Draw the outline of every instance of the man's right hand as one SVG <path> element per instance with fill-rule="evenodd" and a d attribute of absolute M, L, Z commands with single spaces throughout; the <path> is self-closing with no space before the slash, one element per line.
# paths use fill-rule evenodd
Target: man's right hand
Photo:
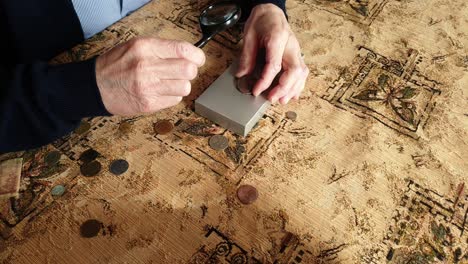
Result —
<path fill-rule="evenodd" d="M 181 101 L 183 96 L 189 95 L 191 88 L 190 80 L 194 79 L 197 75 L 199 67 L 205 63 L 205 56 L 202 50 L 187 42 L 150 38 L 136 38 L 113 49 L 97 58 L 96 65 L 96 80 L 104 105 L 110 114 L 127 116 L 154 112 L 177 104 Z"/>

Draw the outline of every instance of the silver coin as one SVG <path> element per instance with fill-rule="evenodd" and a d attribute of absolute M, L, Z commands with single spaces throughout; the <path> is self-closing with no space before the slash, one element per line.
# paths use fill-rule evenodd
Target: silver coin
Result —
<path fill-rule="evenodd" d="M 213 135 L 209 140 L 209 145 L 212 149 L 217 150 L 223 150 L 227 148 L 228 146 L 228 139 L 225 137 L 221 135 Z"/>

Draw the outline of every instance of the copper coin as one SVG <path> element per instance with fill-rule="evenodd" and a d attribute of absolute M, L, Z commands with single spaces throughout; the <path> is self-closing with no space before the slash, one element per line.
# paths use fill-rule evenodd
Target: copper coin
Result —
<path fill-rule="evenodd" d="M 83 162 L 84 163 L 88 163 L 96 159 L 99 155 L 99 153 L 95 150 L 91 148 L 85 151 L 80 155 L 79 160 Z"/>
<path fill-rule="evenodd" d="M 225 137 L 221 135 L 213 135 L 209 140 L 209 145 L 212 149 L 217 150 L 223 150 L 227 148 L 228 146 L 228 139 Z"/>
<path fill-rule="evenodd" d="M 297 119 L 297 113 L 292 111 L 288 111 L 287 113 L 286 111 L 286 117 L 291 120 L 294 121 Z"/>
<path fill-rule="evenodd" d="M 101 163 L 96 160 L 94 160 L 88 163 L 83 163 L 85 164 L 81 165 L 80 170 L 83 176 L 90 177 L 97 175 L 100 171 L 102 166 L 101 167 Z"/>
<path fill-rule="evenodd" d="M 124 173 L 128 170 L 129 166 L 129 164 L 126 160 L 120 159 L 116 160 L 115 160 L 110 164 L 109 168 L 110 172 L 114 174 L 115 175 L 119 175 Z"/>
<path fill-rule="evenodd" d="M 95 237 L 100 231 L 103 225 L 101 222 L 95 219 L 91 219 L 86 221 L 80 226 L 80 233 L 82 237 L 88 238 Z"/>
<path fill-rule="evenodd" d="M 154 130 L 156 134 L 165 135 L 169 133 L 173 130 L 174 126 L 171 121 L 167 120 L 163 120 L 156 122 L 154 125 Z"/>
<path fill-rule="evenodd" d="M 59 151 L 52 151 L 48 153 L 44 158 L 45 163 L 49 166 L 53 166 L 54 165 L 60 160 L 61 154 Z"/>
<path fill-rule="evenodd" d="M 243 185 L 239 187 L 237 191 L 237 196 L 241 203 L 246 204 L 250 204 L 257 200 L 259 194 L 256 188 L 250 185 Z"/>

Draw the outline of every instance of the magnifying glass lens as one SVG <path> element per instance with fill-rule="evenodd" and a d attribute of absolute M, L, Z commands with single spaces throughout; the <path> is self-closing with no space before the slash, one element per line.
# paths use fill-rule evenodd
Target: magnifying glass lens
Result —
<path fill-rule="evenodd" d="M 214 5 L 203 14 L 200 20 L 202 24 L 206 26 L 210 26 L 222 24 L 231 19 L 233 15 L 237 12 L 238 8 L 235 4 L 225 4 L 223 5 Z"/>

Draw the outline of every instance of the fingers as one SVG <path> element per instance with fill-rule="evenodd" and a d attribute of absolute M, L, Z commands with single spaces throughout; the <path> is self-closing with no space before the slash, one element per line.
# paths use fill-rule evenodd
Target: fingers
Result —
<path fill-rule="evenodd" d="M 163 80 L 192 80 L 197 77 L 198 69 L 197 65 L 192 62 L 185 59 L 166 59 L 162 62 L 158 61 L 147 66 L 143 66 L 145 74 L 152 74 Z"/>
<path fill-rule="evenodd" d="M 161 80 L 158 84 L 154 89 L 157 94 L 161 96 L 177 96 L 181 97 L 190 95 L 191 89 L 191 85 L 189 81 L 179 80 Z"/>
<path fill-rule="evenodd" d="M 282 65 L 284 51 L 288 41 L 289 34 L 284 34 L 280 35 L 276 34 L 273 34 L 265 40 L 266 55 L 265 59 L 266 63 L 262 73 L 262 76 L 253 89 L 253 95 L 257 96 L 270 87 L 272 82 L 281 69 Z"/>
<path fill-rule="evenodd" d="M 151 113 L 176 105 L 182 101 L 182 97 L 178 96 L 166 96 L 162 97 L 147 97 L 143 100 L 138 101 L 138 110 L 136 110 L 140 113 Z"/>
<path fill-rule="evenodd" d="M 300 77 L 296 82 L 293 87 L 286 95 L 279 99 L 280 104 L 286 104 L 293 98 L 297 100 L 302 92 L 305 86 L 305 82 L 306 82 L 309 71 L 307 67 L 303 69 Z"/>
<path fill-rule="evenodd" d="M 158 99 L 155 103 L 154 101 L 154 109 L 150 109 L 152 110 L 149 112 L 153 112 L 176 105 L 182 101 L 182 97 L 178 96 L 168 96 L 159 98 Z"/>
<path fill-rule="evenodd" d="M 279 99 L 284 97 L 288 95 L 292 90 L 293 87 L 297 81 L 299 76 L 299 72 L 295 69 L 290 69 L 285 71 L 284 71 L 281 76 L 280 76 L 278 85 L 272 89 L 268 96 L 268 98 L 272 103 L 276 103 Z"/>
<path fill-rule="evenodd" d="M 291 98 L 297 94 L 297 89 L 299 89 L 301 81 L 306 77 L 305 71 L 306 67 L 300 54 L 300 47 L 298 41 L 293 37 L 289 39 L 287 44 L 282 58 L 284 66 L 284 71 L 279 79 L 279 84 L 273 88 L 269 95 L 270 101 L 274 103 L 279 100 L 280 104 L 284 104 L 288 103 Z"/>
<path fill-rule="evenodd" d="M 251 73 L 255 66 L 257 54 L 258 47 L 258 43 L 256 39 L 254 34 L 250 34 L 248 32 L 244 38 L 244 43 L 242 51 L 239 62 L 239 66 L 236 75 L 238 78 L 250 73 Z"/>
<path fill-rule="evenodd" d="M 204 52 L 200 49 L 189 43 L 184 41 L 170 40 L 153 39 L 156 45 L 155 48 L 159 49 L 156 51 L 159 58 L 166 59 L 176 58 L 188 60 L 200 67 L 204 64 L 206 59 Z"/>

